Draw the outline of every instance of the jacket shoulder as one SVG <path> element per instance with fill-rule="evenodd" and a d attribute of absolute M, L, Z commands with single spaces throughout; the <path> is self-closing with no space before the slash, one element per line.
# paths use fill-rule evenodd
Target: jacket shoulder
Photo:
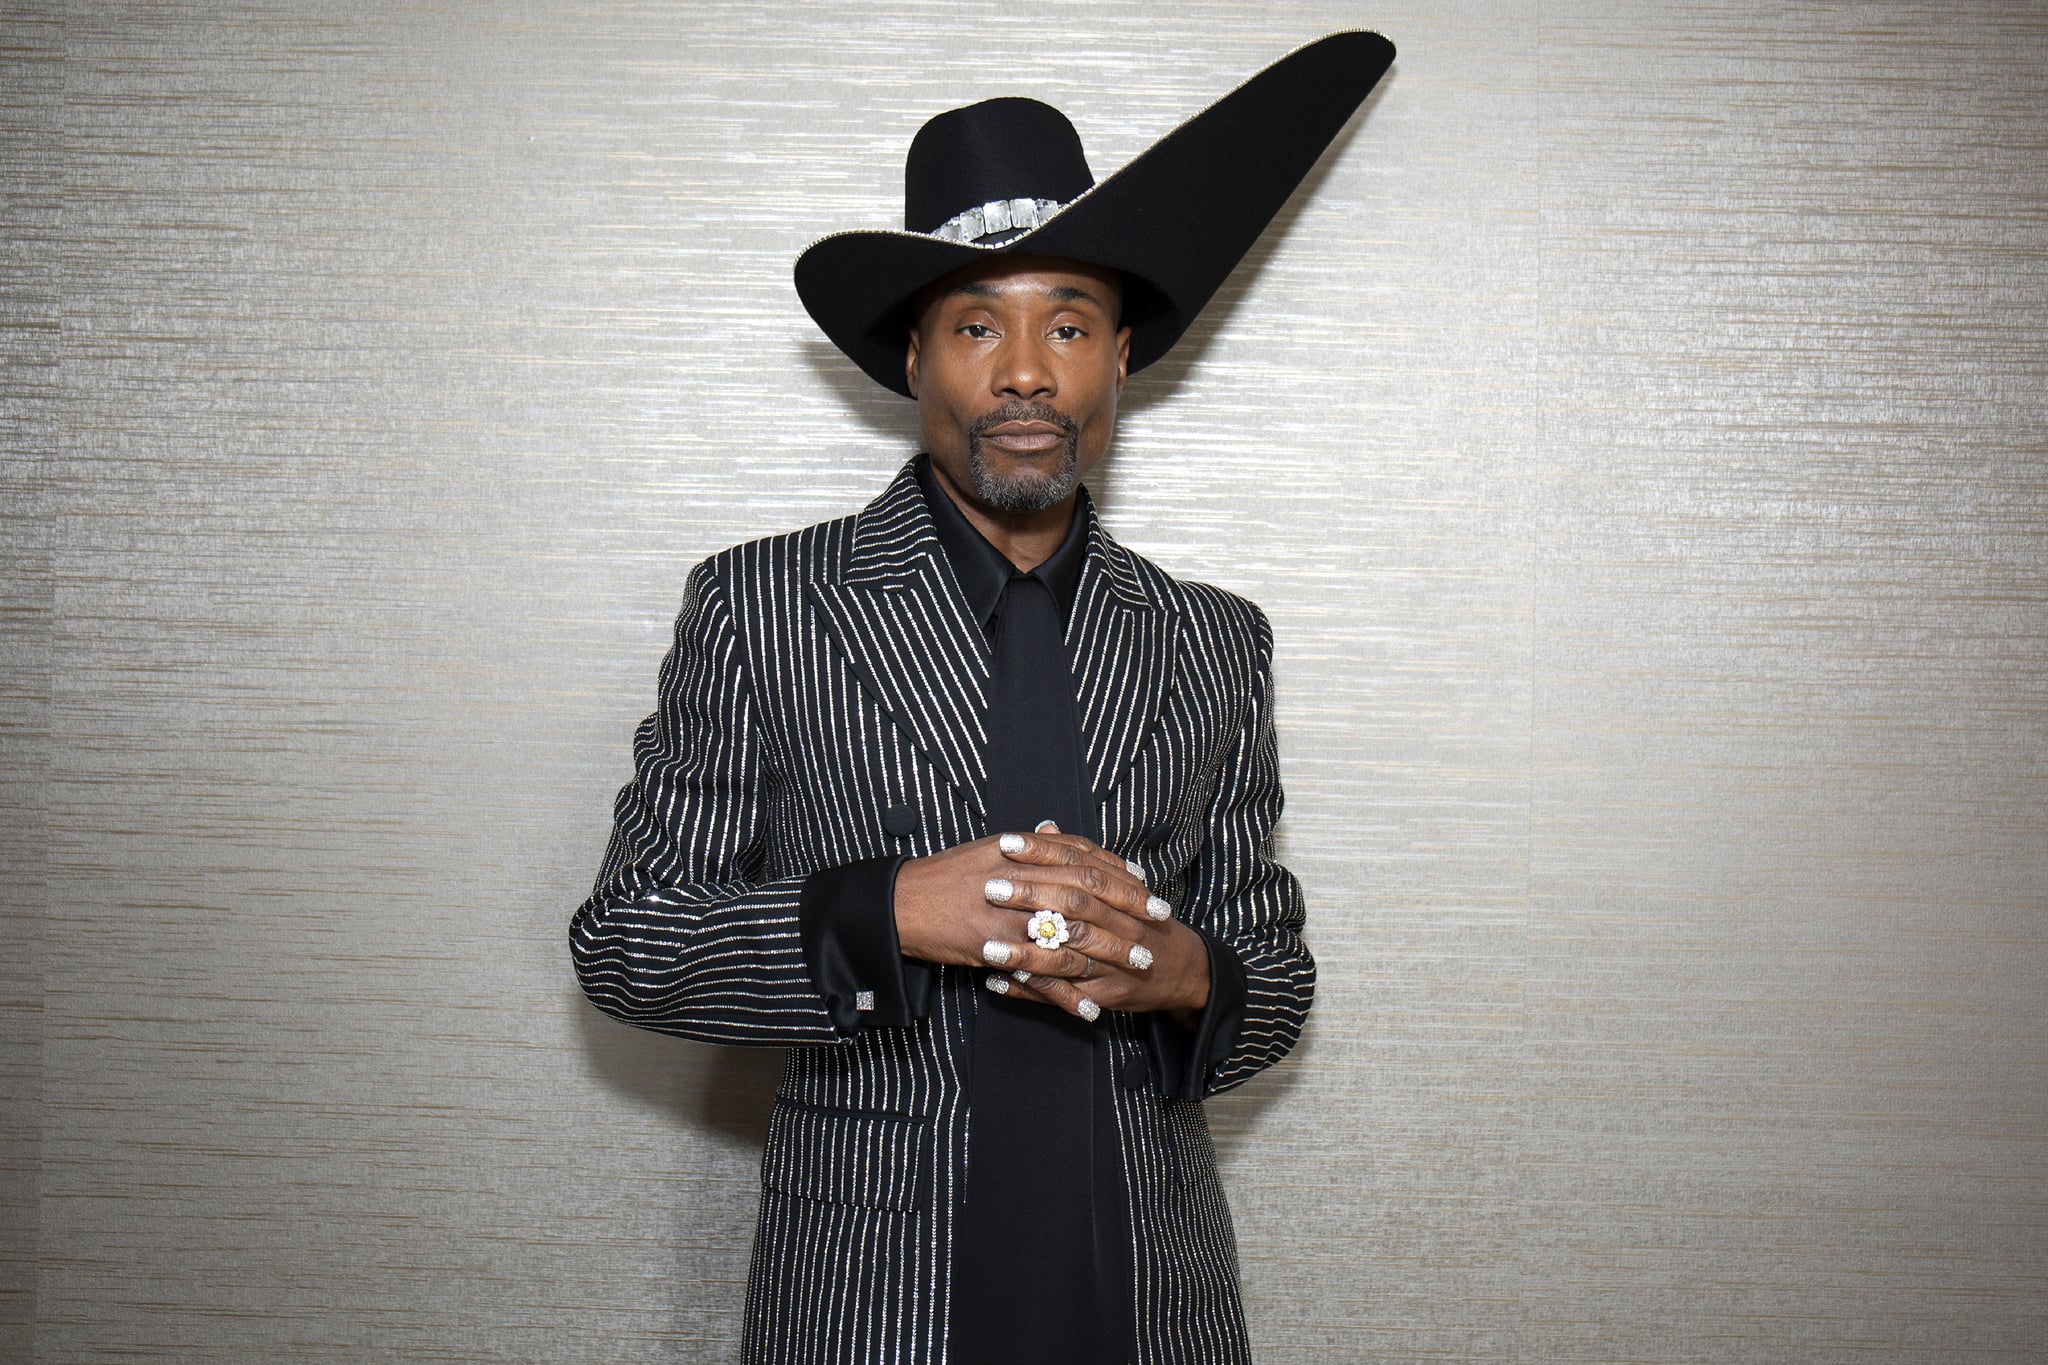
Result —
<path fill-rule="evenodd" d="M 843 580 L 850 567 L 899 561 L 930 535 L 930 524 L 914 474 L 914 464 L 906 464 L 878 497 L 856 512 L 793 531 L 749 541 L 720 552 L 699 565 L 695 573 L 718 578 L 731 587 L 768 591 L 780 586 L 795 590 L 804 582 Z"/>
<path fill-rule="evenodd" d="M 730 589 L 744 588 L 750 592 L 780 584 L 796 587 L 805 581 L 838 577 L 845 564 L 859 518 L 857 513 L 733 545 L 708 557 L 692 570 L 692 583 L 702 578 L 715 579 Z"/>
<path fill-rule="evenodd" d="M 1154 599 L 1172 606 L 1197 633 L 1245 641 L 1255 646 L 1262 654 L 1271 652 L 1271 628 L 1265 613 L 1255 602 L 1239 594 L 1202 581 L 1176 577 L 1146 557 L 1118 543 L 1115 551 L 1123 557 L 1128 570 Z"/>

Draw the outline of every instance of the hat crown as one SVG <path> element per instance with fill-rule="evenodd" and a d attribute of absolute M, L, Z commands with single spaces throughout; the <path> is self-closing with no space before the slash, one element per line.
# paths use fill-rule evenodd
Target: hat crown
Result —
<path fill-rule="evenodd" d="M 909 148 L 905 169 L 905 230 L 930 234 L 966 209 L 992 201 L 1016 199 L 1070 202 L 1095 184 L 1077 132 L 1062 112 L 1038 100 L 1006 96 L 938 114 L 921 128 Z"/>

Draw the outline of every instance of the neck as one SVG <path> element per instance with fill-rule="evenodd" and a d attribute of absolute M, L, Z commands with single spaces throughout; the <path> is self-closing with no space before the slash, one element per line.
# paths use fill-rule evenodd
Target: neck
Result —
<path fill-rule="evenodd" d="M 932 470 L 938 485 L 969 522 L 1021 572 L 1031 572 L 1058 550 L 1070 527 L 1078 498 L 1078 490 L 1054 506 L 1036 512 L 1016 513 L 985 507 L 955 485 L 935 461 Z"/>

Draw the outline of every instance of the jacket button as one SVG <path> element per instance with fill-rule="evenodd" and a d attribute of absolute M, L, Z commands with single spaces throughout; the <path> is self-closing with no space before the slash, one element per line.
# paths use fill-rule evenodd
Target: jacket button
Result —
<path fill-rule="evenodd" d="M 1147 1061 L 1142 1055 L 1129 1058 L 1122 1067 L 1121 1081 L 1126 1089 L 1135 1091 L 1143 1089 L 1150 1077 L 1150 1069 Z"/>
<path fill-rule="evenodd" d="M 894 837 L 907 837 L 916 831 L 919 823 L 917 812 L 911 806 L 899 804 L 886 808 L 882 815 L 882 824 L 885 832 Z"/>

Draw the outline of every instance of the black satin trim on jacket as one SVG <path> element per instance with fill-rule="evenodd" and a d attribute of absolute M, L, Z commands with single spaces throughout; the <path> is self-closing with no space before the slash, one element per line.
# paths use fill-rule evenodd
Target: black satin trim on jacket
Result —
<path fill-rule="evenodd" d="M 803 883 L 798 904 L 805 967 L 822 996 L 834 1027 L 844 1036 L 876 1025 L 906 1025 L 927 1015 L 934 970 L 930 965 L 902 957 L 894 920 L 893 886 L 905 856 L 895 855 L 862 860 L 812 873 Z M 872 1009 L 860 1011 L 858 996 L 872 991 Z"/>
<path fill-rule="evenodd" d="M 1211 1071 L 1228 1056 L 1242 1024 L 1247 998 L 1247 980 L 1243 965 L 1234 949 L 1198 929 L 1207 949 L 1210 969 L 1210 997 L 1191 1032 L 1162 1011 L 1149 1014 L 1149 1034 L 1158 1085 L 1166 1097 L 1200 1101 L 1209 1091 Z"/>

